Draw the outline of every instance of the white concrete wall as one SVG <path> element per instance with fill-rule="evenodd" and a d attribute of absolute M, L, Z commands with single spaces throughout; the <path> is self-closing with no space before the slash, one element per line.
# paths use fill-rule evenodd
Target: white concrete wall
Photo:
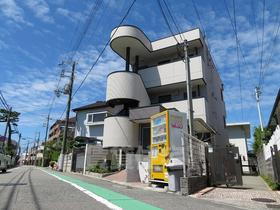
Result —
<path fill-rule="evenodd" d="M 177 43 L 173 36 L 169 37 L 163 39 L 160 39 L 151 43 L 152 45 L 153 50 L 157 50 L 168 47 L 172 46 L 177 45 Z M 183 33 L 182 35 L 186 40 L 191 41 L 202 38 L 199 29 L 194 29 Z M 181 35 L 176 35 L 177 40 L 182 43 L 183 41 L 180 36 Z"/>
<path fill-rule="evenodd" d="M 178 61 L 174 62 L 157 66 L 144 69 L 139 71 L 139 73 L 144 83 L 146 88 L 150 88 L 160 86 L 171 84 L 178 83 L 186 81 L 186 76 L 185 63 L 182 61 Z M 204 71 L 205 66 L 204 61 L 203 61 L 201 56 L 197 56 L 197 57 L 190 58 L 191 80 L 200 79 L 204 77 Z"/>
<path fill-rule="evenodd" d="M 128 147 L 126 148 L 138 147 L 138 135 L 139 129 L 138 124 L 134 123 L 130 121 L 129 117 L 120 116 L 117 116 L 113 117 L 109 117 L 105 119 L 104 126 L 103 148 L 114 147 Z"/>
<path fill-rule="evenodd" d="M 248 159 L 248 150 L 246 133 L 243 127 L 241 126 L 229 126 L 227 128 L 229 139 L 229 143 L 233 144 L 234 146 L 238 147 L 240 156 L 241 156 L 242 165 L 247 165 L 249 164 Z M 246 173 L 246 172 L 249 173 L 250 171 L 248 166 L 243 166 L 243 172 Z"/>
<path fill-rule="evenodd" d="M 277 145 L 278 151 L 280 150 L 280 127 L 278 124 L 272 136 L 271 137 L 271 138 L 268 143 L 268 144 L 265 145 L 264 143 L 263 147 L 263 151 L 265 160 L 269 159 L 270 157 L 271 159 L 271 152 L 270 147 L 273 147 L 273 145 Z"/>
<path fill-rule="evenodd" d="M 120 99 L 124 98 L 129 99 L 133 99 L 139 101 L 139 106 L 146 106 L 150 105 L 150 100 L 143 83 L 140 76 L 138 74 L 130 72 L 123 71 L 121 72 L 117 72 L 109 75 L 107 80 L 107 84 L 106 101 L 108 101 L 114 99 Z"/>
<path fill-rule="evenodd" d="M 206 102 L 205 98 L 196 98 L 198 99 L 193 99 L 193 106 L 194 114 L 194 118 L 200 118 L 204 120 L 207 124 L 208 119 L 207 114 L 207 104 L 206 106 L 207 100 Z M 166 103 L 162 103 L 161 105 L 166 108 L 176 108 L 178 111 L 187 113 L 187 100 L 182 100 L 180 101 L 170 102 Z"/>

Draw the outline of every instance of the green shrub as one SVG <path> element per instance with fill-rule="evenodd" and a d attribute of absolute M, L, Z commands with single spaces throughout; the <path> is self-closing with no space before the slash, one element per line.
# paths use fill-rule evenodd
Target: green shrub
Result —
<path fill-rule="evenodd" d="M 263 179 L 269 186 L 272 190 L 279 190 L 280 189 L 280 185 L 272 180 L 270 177 L 266 176 L 261 176 Z"/>
<path fill-rule="evenodd" d="M 95 165 L 90 167 L 87 169 L 91 172 L 98 173 L 108 173 L 109 171 L 105 168 L 100 167 L 100 165 Z"/>

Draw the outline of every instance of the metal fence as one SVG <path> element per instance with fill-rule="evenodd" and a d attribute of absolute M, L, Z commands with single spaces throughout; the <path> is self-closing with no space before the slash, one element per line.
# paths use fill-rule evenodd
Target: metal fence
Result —
<path fill-rule="evenodd" d="M 207 145 L 206 143 L 184 132 L 183 137 L 186 143 L 186 158 L 187 170 L 188 176 L 201 176 L 206 175 L 206 153 L 205 155 Z"/>

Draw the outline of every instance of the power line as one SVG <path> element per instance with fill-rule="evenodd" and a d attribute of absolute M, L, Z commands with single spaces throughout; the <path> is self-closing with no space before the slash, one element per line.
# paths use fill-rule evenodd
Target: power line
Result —
<path fill-rule="evenodd" d="M 98 62 L 105 51 L 105 50 L 109 44 L 111 39 L 110 40 L 109 38 L 107 42 L 101 51 L 93 64 L 89 70 L 86 74 L 84 78 L 78 87 L 75 91 L 73 95 L 73 98 L 79 90 L 81 88 L 85 81 L 86 80 L 93 69 L 94 67 Z M 113 37 L 118 30 L 121 25 L 124 21 L 128 15 L 133 6 L 136 1 L 137 0 L 133 0 L 133 1 L 129 7 L 123 18 L 121 20 L 116 29 L 112 35 L 111 37 Z"/>
<path fill-rule="evenodd" d="M 217 69 L 218 67 L 218 66 L 214 56 L 210 42 L 209 42 L 207 33 L 205 27 L 203 25 L 201 17 L 199 13 L 198 9 L 194 0 L 192 0 L 192 4 L 197 17 L 202 31 L 204 37 L 207 45 L 209 49 L 208 49 L 210 53 L 209 52 L 212 61 L 213 61 L 214 64 Z M 213 53 L 213 57 L 212 59 L 212 55 Z"/>
<path fill-rule="evenodd" d="M 73 100 L 74 97 L 80 89 L 86 80 L 96 64 L 97 64 L 100 59 L 105 51 L 109 44 L 111 39 L 109 38 L 105 45 L 94 62 L 89 70 L 86 74 L 82 81 L 78 87 L 75 91 L 73 95 L 71 100 Z M 118 30 L 119 28 L 127 17 L 132 8 L 136 1 L 137 0 L 133 0 L 131 4 L 126 12 L 124 16 L 121 20 L 114 32 L 111 36 L 112 38 Z M 65 108 L 59 119 L 60 120 L 63 116 L 66 110 L 66 106 Z"/>
<path fill-rule="evenodd" d="M 3 95 L 1 90 L 0 92 L 0 100 L 4 108 L 7 110 L 9 109 L 9 106 L 6 101 L 4 96 Z"/>
<path fill-rule="evenodd" d="M 172 20 L 175 26 L 180 37 L 182 41 L 186 40 L 185 37 L 183 38 L 181 33 L 182 31 L 180 27 L 176 22 L 177 22 L 175 18 L 176 17 L 173 17 L 172 13 L 166 1 L 164 0 L 163 1 L 166 7 L 170 17 L 171 17 Z"/>
<path fill-rule="evenodd" d="M 278 11 L 278 14 L 275 26 L 276 30 L 275 28 L 275 34 L 273 39 L 272 40 L 272 49 L 270 50 L 270 54 L 268 59 L 266 63 L 263 67 L 262 77 L 260 83 L 260 89 L 264 83 L 264 80 L 266 71 L 270 64 L 274 53 L 274 51 L 277 45 L 278 36 L 280 27 L 279 13 L 279 9 Z M 277 25 L 277 21 L 279 21 L 278 26 Z"/>
<path fill-rule="evenodd" d="M 236 49 L 238 65 L 238 73 L 239 87 L 240 97 L 241 109 L 242 121 L 243 119 L 243 102 L 242 87 L 241 80 L 240 63 L 240 59 L 238 45 L 238 37 L 236 18 L 236 7 L 235 0 L 233 0 L 233 7 L 234 21 L 234 25 L 236 33 Z"/>
<path fill-rule="evenodd" d="M 255 9 L 256 9 L 254 5 L 254 1 L 256 0 L 251 0 L 251 7 L 253 18 L 253 23 L 256 36 L 257 46 L 259 57 L 260 55 L 260 46 L 258 32 L 256 20 Z"/>
<path fill-rule="evenodd" d="M 264 43 L 264 36 L 265 24 L 264 26 L 265 18 L 265 0 L 263 0 L 263 4 L 262 17 L 262 32 L 261 47 L 261 54 L 260 63 L 259 78 L 259 87 L 260 85 L 262 72 L 263 66 L 263 57 L 264 51 L 263 47 Z"/>
<path fill-rule="evenodd" d="M 84 38 L 92 22 L 95 15 L 99 9 L 100 7 L 100 1 L 102 6 L 102 4 L 103 0 L 96 0 L 95 5 L 94 3 L 89 13 L 83 29 L 78 38 L 76 42 L 73 44 L 71 52 L 72 52 L 72 56 L 71 56 L 70 60 L 71 62 L 74 58 L 78 49 L 79 49 Z M 49 102 L 50 108 L 49 106 L 48 116 L 50 115 L 56 99 L 55 93 Z M 62 77 L 63 73 L 63 69 L 61 69 L 60 76 L 55 90 L 59 89 L 59 87 Z M 81 21 L 81 18 L 75 28 L 74 35 L 78 31 L 79 25 Z M 70 43 L 71 46 L 73 41 L 74 36 L 72 36 Z M 63 115 L 65 111 L 62 114 L 61 119 Z M 62 64 L 64 64 L 63 61 Z"/>
<path fill-rule="evenodd" d="M 161 13 L 165 21 L 166 25 L 167 25 L 169 30 L 177 43 L 178 44 L 180 44 L 175 35 L 170 25 L 166 15 L 165 15 L 162 5 L 161 6 L 160 0 L 157 0 L 157 2 L 159 6 Z"/>

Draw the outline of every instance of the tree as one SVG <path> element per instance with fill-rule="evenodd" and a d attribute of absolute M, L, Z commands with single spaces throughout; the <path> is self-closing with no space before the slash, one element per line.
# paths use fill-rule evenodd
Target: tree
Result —
<path fill-rule="evenodd" d="M 255 127 L 254 132 L 254 139 L 253 148 L 254 154 L 257 154 L 262 148 L 264 141 L 263 142 L 264 133 L 261 129 L 260 127 Z"/>
<path fill-rule="evenodd" d="M 12 111 L 4 109 L 0 109 L 0 122 L 7 122 L 8 130 L 8 142 L 5 148 L 5 152 L 10 155 L 13 156 L 16 154 L 15 151 L 16 150 L 14 146 L 11 143 L 11 136 L 13 132 L 12 127 L 12 125 L 16 125 L 16 121 L 17 123 L 19 121 L 19 117 L 20 113 L 15 111 Z"/>
<path fill-rule="evenodd" d="M 254 133 L 254 137 L 253 150 L 256 155 L 260 150 L 261 152 L 261 150 L 263 146 L 263 144 L 267 144 L 269 141 L 272 134 L 272 133 L 271 129 L 267 128 L 265 128 L 264 127 L 263 132 L 260 127 L 255 127 Z"/>

